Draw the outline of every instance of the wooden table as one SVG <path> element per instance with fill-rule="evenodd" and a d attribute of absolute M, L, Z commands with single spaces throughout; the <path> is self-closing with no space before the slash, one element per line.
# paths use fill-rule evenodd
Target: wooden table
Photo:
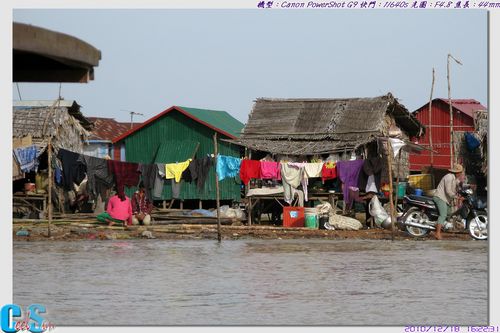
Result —
<path fill-rule="evenodd" d="M 21 206 L 28 207 L 38 212 L 46 213 L 47 209 L 47 205 L 48 195 L 46 194 L 14 194 L 13 197 L 13 206 Z M 41 210 L 39 207 L 41 203 Z"/>
<path fill-rule="evenodd" d="M 281 193 L 268 194 L 264 194 L 260 195 L 259 194 L 247 196 L 248 204 L 248 225 L 252 225 L 252 221 L 253 211 L 254 207 L 263 200 L 272 200 L 266 207 L 267 209 L 272 203 L 276 202 L 283 207 L 285 206 L 283 195 L 282 191 Z M 336 208 L 337 201 L 343 199 L 342 193 L 316 192 L 308 192 L 308 201 L 312 201 L 316 200 L 327 201 L 331 204 L 334 209 Z M 296 205 L 298 200 L 294 199 L 292 206 Z"/>

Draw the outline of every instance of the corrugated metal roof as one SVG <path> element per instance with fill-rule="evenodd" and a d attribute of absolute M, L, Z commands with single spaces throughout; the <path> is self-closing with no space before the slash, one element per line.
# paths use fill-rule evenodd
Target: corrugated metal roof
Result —
<path fill-rule="evenodd" d="M 126 149 L 125 157 L 127 162 L 146 163 L 151 163 L 156 160 L 155 156 L 159 155 L 157 160 L 163 163 L 172 163 L 185 161 L 193 156 L 193 143 L 200 142 L 195 158 L 202 158 L 207 155 L 214 153 L 214 144 L 213 139 L 214 129 L 197 120 L 190 114 L 180 108 L 179 112 L 175 111 L 157 119 L 122 141 L 125 145 Z M 184 182 L 181 189 L 180 199 L 187 200 L 197 199 L 206 200 L 216 200 L 214 167 L 211 167 L 204 189 L 199 189 L 195 183 Z M 220 200 L 240 200 L 240 182 L 227 178 L 220 182 Z M 240 157 L 240 147 L 220 140 L 218 147 L 219 154 L 229 156 Z M 162 195 L 156 199 L 168 200 L 172 197 L 170 181 L 166 181 Z M 162 147 L 166 152 L 158 152 L 158 147 L 164 143 L 168 145 Z M 219 138 L 229 138 L 221 134 Z M 192 143 L 184 143 L 185 140 Z"/>
<path fill-rule="evenodd" d="M 91 133 L 92 133 L 90 139 L 95 140 L 99 139 L 111 141 L 118 136 L 129 130 L 130 130 L 130 123 L 126 123 L 118 122 L 113 118 L 87 117 L 93 124 L 94 128 Z M 133 128 L 139 127 L 140 123 L 133 123 Z"/>
<path fill-rule="evenodd" d="M 154 160 L 155 163 L 172 163 L 183 162 L 193 157 L 195 151 L 199 145 L 199 142 L 191 141 L 183 140 L 185 141 L 169 141 L 161 143 L 156 153 Z"/>
<path fill-rule="evenodd" d="M 480 102 L 474 99 L 452 99 L 452 106 L 456 109 L 467 115 L 472 118 L 474 118 L 474 111 L 487 110 L 487 107 L 483 106 Z M 432 101 L 440 101 L 448 105 L 449 105 L 448 99 L 442 98 L 437 98 Z M 419 108 L 414 112 L 415 114 L 419 112 L 429 104 L 427 103 Z"/>
<path fill-rule="evenodd" d="M 235 137 L 239 137 L 244 126 L 244 124 L 240 122 L 225 111 L 221 111 L 195 108 L 180 106 L 183 110 L 189 113 L 195 117 L 203 121 L 212 125 L 217 128 L 221 129 L 235 136 Z"/>
<path fill-rule="evenodd" d="M 210 128 L 231 139 L 238 139 L 241 129 L 245 126 L 243 124 L 224 111 L 220 111 L 173 106 L 144 122 L 138 127 L 128 131 L 113 140 L 113 143 L 119 142 L 127 137 L 171 112 L 176 111 L 192 119 L 201 124 Z"/>
<path fill-rule="evenodd" d="M 462 112 L 473 118 L 474 116 L 474 111 L 484 110 L 488 110 L 485 106 L 481 105 L 481 103 L 474 99 L 452 99 L 452 106 Z M 444 99 L 440 98 L 440 100 L 449 105 L 448 100 L 449 99 Z"/>

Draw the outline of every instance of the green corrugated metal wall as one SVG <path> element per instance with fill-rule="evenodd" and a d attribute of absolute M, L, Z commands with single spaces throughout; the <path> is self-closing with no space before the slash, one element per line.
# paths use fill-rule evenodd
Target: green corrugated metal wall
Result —
<path fill-rule="evenodd" d="M 176 111 L 172 111 L 154 122 L 125 138 L 126 156 L 126 161 L 140 163 L 152 163 L 156 151 L 161 143 L 171 140 L 178 141 L 187 140 L 200 143 L 196 156 L 198 158 L 214 152 L 213 141 L 214 130 L 200 124 Z M 195 184 L 183 182 L 181 189 L 181 199 L 191 199 L 212 200 L 216 200 L 215 181 L 215 168 L 212 166 L 203 191 L 199 191 Z M 225 179 L 219 183 L 221 200 L 233 200 L 240 201 L 241 197 L 240 186 L 240 179 Z M 223 155 L 239 157 L 239 147 L 225 142 L 219 141 L 219 154 Z M 171 187 L 170 180 L 166 180 L 162 196 L 161 198 L 154 198 L 158 200 L 167 200 L 171 199 Z M 134 189 L 128 189 L 127 194 L 132 194 Z M 174 163 L 178 161 L 167 161 Z M 220 133 L 217 138 L 221 138 Z"/>

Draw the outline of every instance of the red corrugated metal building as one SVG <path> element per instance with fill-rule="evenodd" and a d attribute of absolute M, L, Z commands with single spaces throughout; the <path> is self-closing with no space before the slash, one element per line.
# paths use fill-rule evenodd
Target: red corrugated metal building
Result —
<path fill-rule="evenodd" d="M 432 131 L 433 150 L 435 151 L 433 158 L 433 167 L 447 169 L 450 167 L 450 119 L 448 99 L 437 98 L 432 101 L 432 123 L 429 122 L 429 104 L 427 103 L 414 112 L 415 117 L 426 127 L 426 134 L 418 140 L 418 144 L 429 147 L 429 133 Z M 478 110 L 486 110 L 487 108 L 477 101 L 473 99 L 452 99 L 453 121 L 454 131 L 474 131 L 474 112 Z M 431 155 L 429 151 L 422 151 L 421 154 L 410 154 L 410 171 L 421 171 L 423 167 L 427 167 L 431 166 Z"/>

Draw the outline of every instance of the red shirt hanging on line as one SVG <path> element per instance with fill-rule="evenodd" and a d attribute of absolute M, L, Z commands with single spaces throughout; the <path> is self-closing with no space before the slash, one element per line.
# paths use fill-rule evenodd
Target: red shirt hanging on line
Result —
<path fill-rule="evenodd" d="M 250 179 L 259 179 L 261 178 L 260 169 L 261 171 L 260 161 L 256 160 L 253 160 L 243 159 L 241 163 L 240 170 L 240 178 L 245 185 L 248 185 Z"/>

